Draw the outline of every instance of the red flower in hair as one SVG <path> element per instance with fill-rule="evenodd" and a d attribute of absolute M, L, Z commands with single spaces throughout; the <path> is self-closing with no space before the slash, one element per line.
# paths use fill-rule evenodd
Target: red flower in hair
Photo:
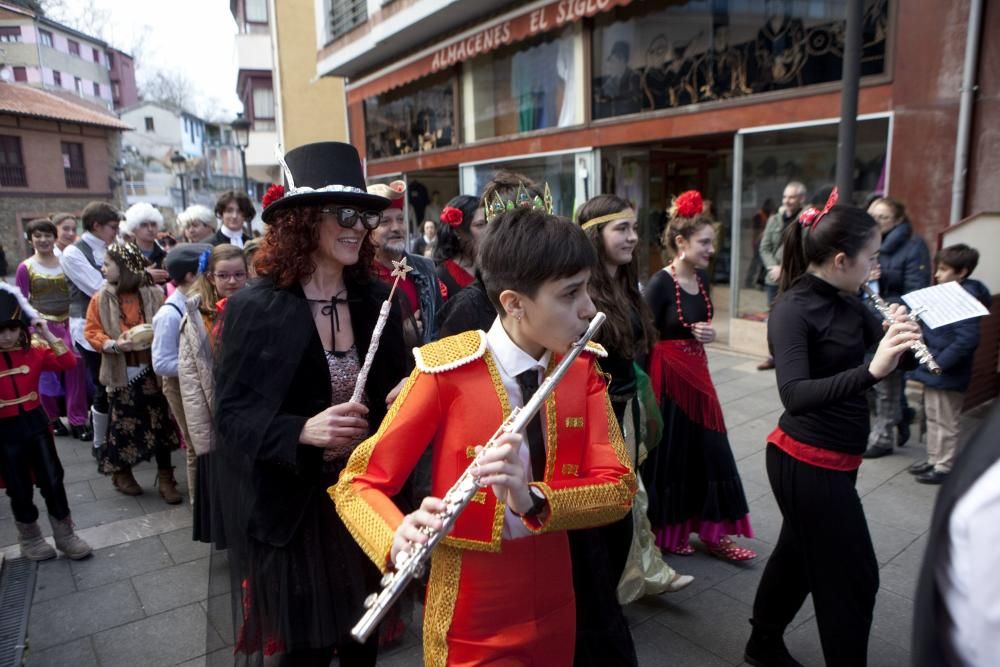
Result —
<path fill-rule="evenodd" d="M 462 211 L 455 207 L 447 206 L 441 211 L 440 218 L 441 222 L 446 224 L 453 228 L 458 228 L 463 222 L 464 217 Z"/>
<path fill-rule="evenodd" d="M 265 208 L 275 201 L 276 201 L 284 197 L 285 193 L 285 189 L 283 185 L 277 184 L 272 184 L 268 189 L 262 200 L 262 204 Z"/>
<path fill-rule="evenodd" d="M 675 205 L 678 217 L 689 218 L 694 217 L 702 213 L 704 209 L 704 204 L 702 196 L 697 190 L 689 190 L 677 196 L 675 200 Z"/>

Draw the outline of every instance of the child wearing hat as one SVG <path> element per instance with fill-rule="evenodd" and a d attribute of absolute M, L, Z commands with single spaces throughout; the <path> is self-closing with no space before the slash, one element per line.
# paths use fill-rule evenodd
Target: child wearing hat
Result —
<path fill-rule="evenodd" d="M 56 552 L 43 538 L 37 522 L 39 512 L 33 501 L 33 485 L 38 486 L 45 500 L 56 548 L 72 559 L 81 559 L 91 554 L 91 547 L 74 533 L 63 477 L 63 470 L 57 454 L 47 415 L 41 405 L 39 394 L 39 376 L 44 371 L 61 372 L 73 369 L 78 361 L 62 341 L 50 332 L 46 323 L 16 289 L 0 282 L 0 379 L 0 432 L 0 487 L 5 485 L 18 533 L 21 555 L 31 560 L 46 560 L 56 556 Z M 28 326 L 33 324 L 40 339 L 31 340 Z"/>
<path fill-rule="evenodd" d="M 101 352 L 100 381 L 107 389 L 109 405 L 109 425 L 106 443 L 97 454 L 101 473 L 111 474 L 114 488 L 125 495 L 139 495 L 143 492 L 132 472 L 132 466 L 155 456 L 158 467 L 158 487 L 160 495 L 168 504 L 179 504 L 182 499 L 176 488 L 170 452 L 179 448 L 178 434 L 170 419 L 168 406 L 152 368 L 149 347 L 134 341 L 132 331 L 140 325 L 151 323 L 156 312 L 164 301 L 163 291 L 151 285 L 143 252 L 132 244 L 112 244 L 107 249 L 102 269 L 106 282 L 91 300 L 87 311 L 84 334 L 89 344 Z"/>

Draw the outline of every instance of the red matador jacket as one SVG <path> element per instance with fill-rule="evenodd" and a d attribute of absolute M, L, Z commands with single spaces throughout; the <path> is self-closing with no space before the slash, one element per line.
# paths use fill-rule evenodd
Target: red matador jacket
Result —
<path fill-rule="evenodd" d="M 376 433 L 356 447 L 338 483 L 328 489 L 346 526 L 368 556 L 384 572 L 388 565 L 393 536 L 404 516 L 390 498 L 398 493 L 428 445 L 432 447 L 432 495 L 442 497 L 474 459 L 476 445 L 486 443 L 512 409 L 482 331 L 469 331 L 415 349 L 416 367 Z M 606 355 L 602 347 L 593 344 L 577 358 L 545 404 L 542 415 L 546 436 L 546 464 L 544 481 L 532 482 L 548 499 L 550 511 L 544 521 L 523 519 L 532 532 L 541 533 L 596 526 L 616 521 L 629 511 L 637 485 L 607 393 L 604 377 L 597 368 L 595 355 Z M 462 549 L 500 552 L 505 508 L 488 487 L 478 492 L 442 543 Z"/>
<path fill-rule="evenodd" d="M 19 417 L 41 406 L 39 392 L 39 376 L 42 371 L 60 372 L 73 368 L 77 362 L 76 356 L 70 352 L 61 341 L 56 341 L 51 348 L 47 343 L 37 338 L 33 338 L 30 348 L 0 351 L 0 420 Z"/>

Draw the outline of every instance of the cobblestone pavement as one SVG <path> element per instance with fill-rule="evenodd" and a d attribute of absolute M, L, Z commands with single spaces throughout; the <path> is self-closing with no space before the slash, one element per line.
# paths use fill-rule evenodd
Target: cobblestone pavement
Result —
<path fill-rule="evenodd" d="M 147 493 L 134 499 L 113 491 L 110 480 L 97 473 L 87 445 L 61 438 L 57 444 L 66 472 L 67 490 L 77 527 L 95 549 L 95 557 L 75 563 L 62 558 L 40 564 L 29 626 L 29 666 L 228 665 L 232 649 L 225 646 L 227 593 L 209 589 L 209 549 L 190 540 L 191 513 L 187 505 L 168 506 L 155 493 L 153 464 L 138 466 L 135 474 Z M 772 372 L 757 372 L 755 359 L 713 349 L 710 362 L 750 506 L 756 540 L 739 540 L 756 550 L 761 557 L 746 564 L 730 564 L 704 554 L 669 559 L 674 568 L 697 578 L 685 591 L 632 603 L 625 611 L 631 623 L 641 665 L 706 666 L 742 665 L 742 651 L 750 629 L 747 622 L 759 577 L 779 532 L 780 514 L 768 486 L 764 465 L 764 439 L 781 413 Z M 858 479 L 879 563 L 881 581 L 871 638 L 869 663 L 872 667 L 909 665 L 912 604 L 937 487 L 916 484 L 905 468 L 925 453 L 916 430 L 911 444 L 890 456 L 864 463 Z M 808 601 L 786 636 L 790 651 L 807 666 L 823 665 L 812 604 Z M 418 627 L 411 628 L 401 647 L 383 653 L 378 664 L 397 667 L 421 664 Z M 7 502 L 0 502 L 0 545 L 15 545 L 17 536 Z M 0 546 L 9 558 L 17 555 L 16 547 Z M 174 454 L 178 472 L 183 471 L 182 452 Z M 187 493 L 182 474 L 177 474 L 183 493 Z"/>

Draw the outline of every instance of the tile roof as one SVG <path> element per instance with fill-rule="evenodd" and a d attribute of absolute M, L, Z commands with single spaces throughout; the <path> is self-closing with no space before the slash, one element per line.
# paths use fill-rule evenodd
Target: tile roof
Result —
<path fill-rule="evenodd" d="M 40 118 L 122 130 L 133 129 L 112 114 L 100 111 L 92 106 L 67 100 L 57 95 L 23 84 L 0 83 L 0 113 Z"/>

